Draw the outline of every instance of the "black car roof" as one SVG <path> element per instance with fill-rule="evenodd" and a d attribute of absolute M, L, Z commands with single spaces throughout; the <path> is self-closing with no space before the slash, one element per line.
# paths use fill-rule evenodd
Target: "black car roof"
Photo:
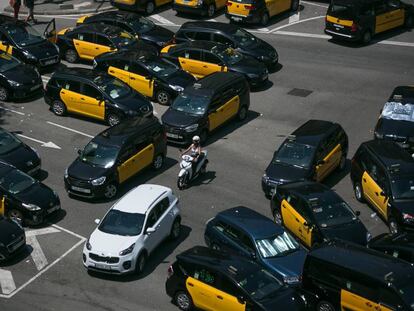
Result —
<path fill-rule="evenodd" d="M 414 233 L 408 232 L 403 232 L 396 234 L 384 233 L 377 236 L 370 240 L 369 245 L 372 246 L 381 246 L 393 248 L 406 248 L 410 250 L 410 251 L 414 253 Z"/>
<path fill-rule="evenodd" d="M 102 58 L 121 58 L 125 60 L 134 61 L 144 61 L 142 62 L 153 60 L 160 60 L 154 49 L 150 46 L 144 43 L 144 48 L 140 48 L 132 50 L 123 50 L 110 53 L 106 53 L 102 55 Z M 146 50 L 145 47 L 149 47 Z"/>
<path fill-rule="evenodd" d="M 107 19 L 105 20 L 110 20 L 125 21 L 143 18 L 141 15 L 133 12 L 123 11 L 117 10 L 119 11 L 112 11 L 104 12 L 93 15 L 86 18 L 86 20 L 97 21 Z"/>
<path fill-rule="evenodd" d="M 52 78 L 66 76 L 72 76 L 77 78 L 77 79 L 81 78 L 85 78 L 89 80 L 92 80 L 100 76 L 109 76 L 108 74 L 96 71 L 91 69 L 79 67 L 62 67 L 64 68 L 60 68 L 53 74 Z"/>
<path fill-rule="evenodd" d="M 390 272 L 392 272 L 393 284 L 397 286 L 414 282 L 414 267 L 406 262 L 380 252 L 361 246 L 338 240 L 335 240 L 315 248 L 308 253 L 308 258 L 315 258 L 356 272 L 362 275 L 366 275 L 373 279 L 385 284 L 389 283 Z"/>
<path fill-rule="evenodd" d="M 297 142 L 313 146 L 317 146 L 322 139 L 326 136 L 330 134 L 331 131 L 337 124 L 330 121 L 320 120 L 309 120 L 294 131 L 292 134 Z"/>
<path fill-rule="evenodd" d="M 0 176 L 1 176 L 6 173 L 8 173 L 11 169 L 15 169 L 15 167 L 11 165 L 6 162 L 0 160 Z"/>
<path fill-rule="evenodd" d="M 399 97 L 405 98 L 409 98 L 413 99 L 414 97 L 414 86 L 397 86 L 393 91 L 391 95 L 389 100 L 392 101 L 398 99 L 402 99 Z M 398 96 L 398 98 L 395 98 L 395 96 Z"/>
<path fill-rule="evenodd" d="M 131 119 L 127 119 L 118 124 L 107 129 L 103 131 L 94 137 L 93 141 L 99 144 L 103 144 L 117 146 L 121 146 L 133 135 L 138 134 L 136 133 L 144 134 L 145 129 L 154 125 L 155 124 L 159 124 L 158 119 L 154 116 L 150 116 L 148 117 L 136 117 Z"/>
<path fill-rule="evenodd" d="M 338 201 L 342 200 L 339 195 L 328 187 L 320 183 L 311 181 L 301 181 L 299 182 L 289 183 L 279 186 L 278 189 L 282 190 L 286 190 L 293 194 L 295 194 L 300 197 L 307 201 L 314 199 L 322 198 L 328 196 L 331 198 L 335 197 Z"/>
<path fill-rule="evenodd" d="M 227 47 L 226 46 L 220 43 L 215 42 L 211 41 L 201 40 L 195 40 L 193 41 L 187 41 L 183 43 L 178 44 L 172 47 L 171 47 L 169 51 L 173 51 L 177 49 L 188 48 L 193 48 L 206 50 L 210 50 L 215 47 L 218 46 L 223 47 L 223 49 Z"/>
<path fill-rule="evenodd" d="M 191 22 L 187 22 L 182 25 L 180 31 L 181 29 L 196 28 L 201 29 L 218 30 L 227 33 L 233 33 L 237 31 L 240 27 L 237 26 L 232 24 L 218 22 L 202 21 L 189 21 Z"/>
<path fill-rule="evenodd" d="M 102 34 L 108 36 L 116 36 L 121 32 L 125 32 L 125 30 L 117 26 L 104 24 L 100 23 L 88 23 L 86 24 L 82 24 L 76 27 L 71 30 L 73 32 L 81 32 L 81 31 L 97 33 Z"/>
<path fill-rule="evenodd" d="M 242 206 L 238 206 L 226 210 L 221 212 L 217 214 L 216 219 L 225 221 L 227 223 L 232 224 L 240 228 L 250 235 L 253 239 L 268 238 L 277 235 L 282 234 L 284 231 L 282 227 L 275 224 L 272 220 L 257 212 L 249 208 Z"/>
<path fill-rule="evenodd" d="M 199 80 L 192 85 L 185 88 L 185 93 L 190 94 L 206 96 L 212 96 L 216 90 L 224 85 L 231 83 L 237 82 L 237 79 L 244 79 L 244 76 L 238 73 L 232 72 L 215 72 Z"/>

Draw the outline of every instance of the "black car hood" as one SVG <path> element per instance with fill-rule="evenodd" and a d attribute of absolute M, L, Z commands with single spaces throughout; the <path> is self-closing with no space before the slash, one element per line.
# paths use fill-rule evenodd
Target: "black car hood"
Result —
<path fill-rule="evenodd" d="M 259 303 L 264 310 L 269 311 L 280 310 L 299 311 L 303 311 L 307 309 L 304 302 L 296 292 L 293 288 L 287 288 L 278 292 L 274 297 L 270 297 L 267 299 L 259 301 Z"/>
<path fill-rule="evenodd" d="M 246 47 L 241 47 L 240 46 L 239 51 L 245 55 L 247 55 L 251 56 L 255 58 L 260 58 L 258 57 L 263 56 L 269 58 L 273 58 L 277 53 L 275 49 L 271 45 L 266 42 L 262 40 L 257 38 L 257 42 L 256 43 Z"/>
<path fill-rule="evenodd" d="M 268 177 L 276 181 L 280 181 L 284 183 L 298 181 L 308 178 L 310 174 L 308 169 L 298 168 L 299 167 L 290 166 L 282 164 L 278 164 L 271 162 L 267 168 L 265 172 Z"/>
<path fill-rule="evenodd" d="M 29 45 L 22 47 L 22 49 L 26 50 L 37 58 L 40 59 L 47 58 L 55 56 L 59 54 L 54 44 L 46 40 L 43 40 L 43 41 L 37 44 Z"/>
<path fill-rule="evenodd" d="M 188 85 L 192 85 L 196 80 L 192 75 L 184 71 L 180 70 L 176 71 L 176 72 L 162 80 L 166 83 L 172 85 L 176 85 L 184 88 L 188 86 Z"/>
<path fill-rule="evenodd" d="M 0 218 L 0 243 L 6 245 L 10 244 L 13 240 L 15 240 L 19 237 L 24 234 L 24 230 L 13 221 L 9 219 L 5 218 Z"/>
<path fill-rule="evenodd" d="M 393 201 L 392 204 L 398 211 L 410 214 L 410 215 L 414 215 L 414 199 L 410 200 L 401 200 Z"/>
<path fill-rule="evenodd" d="M 257 60 L 251 57 L 247 56 L 243 56 L 243 57 L 240 61 L 235 64 L 229 65 L 228 67 L 230 71 L 237 72 L 243 74 L 251 73 L 252 74 L 256 74 L 260 75 L 265 73 L 267 69 L 265 65 Z"/>
<path fill-rule="evenodd" d="M 306 253 L 304 249 L 299 249 L 294 252 L 290 254 L 284 256 L 268 258 L 261 259 L 268 265 L 268 268 L 274 271 L 279 274 L 287 277 L 298 276 L 298 277 L 302 275 L 302 271 L 304 263 L 306 257 Z"/>
<path fill-rule="evenodd" d="M 152 29 L 146 32 L 140 33 L 140 37 L 141 39 L 155 43 L 160 43 L 164 44 L 172 40 L 174 34 L 175 33 L 165 28 L 155 25 L 156 26 Z"/>
<path fill-rule="evenodd" d="M 0 159 L 14 166 L 18 169 L 27 173 L 31 169 L 39 164 L 40 160 L 35 152 L 29 147 L 27 145 L 21 144 L 20 146 L 8 153 L 0 155 Z M 33 163 L 27 163 L 31 161 Z"/>
<path fill-rule="evenodd" d="M 140 112 L 142 107 L 148 107 L 148 111 L 152 111 L 152 106 L 149 100 L 147 99 L 142 95 L 134 91 L 130 91 L 132 92 L 127 96 L 121 98 L 113 99 L 112 100 L 113 103 L 127 110 L 131 110 L 135 111 Z"/>
<path fill-rule="evenodd" d="M 30 85 L 37 85 L 42 82 L 41 78 L 35 70 L 30 66 L 23 64 L 21 64 L 16 67 L 12 69 L 2 73 L 2 74 L 6 79 L 11 80 L 17 82 L 21 84 Z"/>
<path fill-rule="evenodd" d="M 170 126 L 182 128 L 193 124 L 197 123 L 200 118 L 200 116 L 196 116 L 192 115 L 169 108 L 163 115 L 162 118 L 162 123 Z"/>
<path fill-rule="evenodd" d="M 388 135 L 395 135 L 399 137 L 414 137 L 414 122 L 399 120 L 394 120 L 390 119 L 380 118 L 376 126 L 376 132 L 385 136 Z"/>
<path fill-rule="evenodd" d="M 94 166 L 88 163 L 84 162 L 82 162 L 78 157 L 68 168 L 68 175 L 77 179 L 86 180 L 93 180 L 100 177 L 105 176 L 108 170 L 107 168 L 96 166 Z"/>
<path fill-rule="evenodd" d="M 26 190 L 14 195 L 16 199 L 23 203 L 32 204 L 36 205 L 43 209 L 49 209 L 56 204 L 59 200 L 54 193 L 52 189 L 45 185 L 39 182 L 37 182 Z"/>
<path fill-rule="evenodd" d="M 367 230 L 363 224 L 359 221 L 356 221 L 349 223 L 332 227 L 320 228 L 322 235 L 329 240 L 336 239 L 340 239 L 353 242 L 365 246 L 367 243 Z"/>

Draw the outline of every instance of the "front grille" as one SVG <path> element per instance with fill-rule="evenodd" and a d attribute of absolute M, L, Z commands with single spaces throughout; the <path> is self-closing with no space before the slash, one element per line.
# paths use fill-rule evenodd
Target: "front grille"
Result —
<path fill-rule="evenodd" d="M 39 62 L 41 66 L 45 66 L 53 64 L 58 62 L 59 58 L 59 56 L 57 55 L 55 56 L 54 56 L 46 58 L 40 59 Z"/>
<path fill-rule="evenodd" d="M 18 238 L 14 240 L 14 241 L 7 245 L 7 250 L 11 253 L 15 251 L 17 249 L 23 244 L 25 239 L 24 235 L 23 235 Z"/>
<path fill-rule="evenodd" d="M 100 256 L 96 254 L 90 253 L 89 256 L 91 260 L 98 262 L 102 262 L 111 264 L 115 264 L 119 262 L 119 257 L 108 257 Z"/>
<path fill-rule="evenodd" d="M 77 179 L 69 176 L 68 179 L 69 184 L 73 186 L 82 187 L 88 187 L 90 185 L 88 181 L 82 180 Z"/>

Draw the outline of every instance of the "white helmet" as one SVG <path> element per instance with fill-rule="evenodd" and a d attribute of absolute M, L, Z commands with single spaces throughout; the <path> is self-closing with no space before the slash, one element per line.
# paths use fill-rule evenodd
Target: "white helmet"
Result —
<path fill-rule="evenodd" d="M 196 136 L 193 136 L 192 141 L 195 143 L 199 143 L 200 141 L 200 137 L 198 135 L 194 135 Z"/>

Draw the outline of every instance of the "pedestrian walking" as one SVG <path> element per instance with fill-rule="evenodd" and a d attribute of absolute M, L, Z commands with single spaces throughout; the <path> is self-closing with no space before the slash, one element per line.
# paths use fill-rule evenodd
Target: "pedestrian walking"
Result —
<path fill-rule="evenodd" d="M 17 19 L 18 19 L 18 15 L 20 10 L 21 2 L 21 0 L 10 0 L 9 5 L 10 3 L 10 5 L 14 10 L 14 18 Z"/>
<path fill-rule="evenodd" d="M 27 21 L 31 20 L 35 23 L 36 23 L 36 19 L 34 17 L 34 0 L 24 0 L 24 5 L 26 6 L 28 10 L 28 14 L 26 18 L 26 22 L 29 22 Z"/>

